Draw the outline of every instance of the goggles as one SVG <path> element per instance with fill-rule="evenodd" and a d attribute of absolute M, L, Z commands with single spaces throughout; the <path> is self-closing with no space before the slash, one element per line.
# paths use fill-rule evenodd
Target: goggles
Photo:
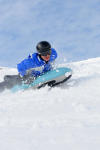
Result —
<path fill-rule="evenodd" d="M 51 48 L 50 50 L 46 52 L 42 52 L 41 56 L 44 56 L 51 55 Z"/>

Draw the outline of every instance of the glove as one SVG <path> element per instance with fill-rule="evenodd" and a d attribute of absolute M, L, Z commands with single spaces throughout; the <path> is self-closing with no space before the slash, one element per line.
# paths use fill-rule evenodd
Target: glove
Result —
<path fill-rule="evenodd" d="M 35 77 L 33 76 L 28 75 L 24 75 L 22 78 L 22 82 L 23 80 L 24 84 L 28 84 L 32 83 L 35 79 Z"/>

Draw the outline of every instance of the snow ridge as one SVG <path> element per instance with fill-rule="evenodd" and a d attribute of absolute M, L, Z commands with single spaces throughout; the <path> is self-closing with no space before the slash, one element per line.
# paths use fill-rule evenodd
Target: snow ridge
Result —
<path fill-rule="evenodd" d="M 66 150 L 66 149 L 70 150 L 74 149 L 81 150 L 95 150 L 93 149 L 100 150 L 100 57 L 98 58 L 91 59 L 79 62 L 75 62 L 70 64 L 61 64 L 58 66 L 65 66 L 73 68 L 73 75 L 71 79 L 70 79 L 68 83 L 64 83 L 62 86 L 53 88 L 50 91 L 48 87 L 43 88 L 39 90 L 31 90 L 23 92 L 20 92 L 13 94 L 9 91 L 6 91 L 0 94 L 0 146 L 2 150 L 7 150 L 5 149 L 14 150 L 34 150 L 32 149 L 38 150 L 42 150 L 40 149 L 47 150 L 62 150 L 60 149 Z M 0 81 L 2 81 L 5 74 L 17 74 L 17 70 L 13 68 L 9 69 L 10 68 L 2 68 L 1 66 L 0 73 Z"/>

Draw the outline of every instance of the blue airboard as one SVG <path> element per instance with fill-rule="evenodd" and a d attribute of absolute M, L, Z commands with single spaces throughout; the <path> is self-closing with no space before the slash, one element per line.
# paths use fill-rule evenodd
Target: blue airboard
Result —
<path fill-rule="evenodd" d="M 46 73 L 41 76 L 37 77 L 31 84 L 25 84 L 23 83 L 22 85 L 18 85 L 14 86 L 11 90 L 13 91 L 11 92 L 16 92 L 20 90 L 24 90 L 32 87 L 34 88 L 36 86 L 42 85 L 42 84 L 47 82 L 50 81 L 51 81 L 56 78 L 63 76 L 67 73 L 71 73 L 73 71 L 69 68 L 63 67 L 62 68 L 58 68 L 54 70 L 52 70 Z"/>

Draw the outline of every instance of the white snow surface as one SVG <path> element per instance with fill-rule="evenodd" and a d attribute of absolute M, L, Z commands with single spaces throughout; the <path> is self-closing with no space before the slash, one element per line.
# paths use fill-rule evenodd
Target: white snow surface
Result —
<path fill-rule="evenodd" d="M 6 91 L 0 94 L 0 150 L 100 150 L 100 58 L 95 58 L 79 62 L 74 62 L 70 64 L 61 64 L 58 66 L 64 66 L 73 68 L 73 74 L 72 78 L 61 86 L 50 89 L 47 87 L 42 88 L 38 90 L 29 90 L 24 92 L 20 91 L 16 93 L 11 93 L 10 91 Z M 1 67 L 0 72 L 0 81 L 2 81 L 5 74 L 16 74 L 18 70 L 11 68 L 12 69 L 6 68 Z"/>

